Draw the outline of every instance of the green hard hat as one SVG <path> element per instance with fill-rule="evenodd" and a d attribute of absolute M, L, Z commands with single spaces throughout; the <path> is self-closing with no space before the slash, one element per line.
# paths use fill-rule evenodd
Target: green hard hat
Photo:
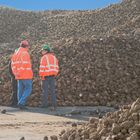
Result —
<path fill-rule="evenodd" d="M 49 46 L 50 45 L 45 44 L 46 45 L 42 45 L 42 49 L 40 50 L 47 50 L 49 53 L 51 50 Z"/>
<path fill-rule="evenodd" d="M 18 50 L 18 48 L 16 48 L 15 51 L 16 53 Z"/>
<path fill-rule="evenodd" d="M 27 39 L 27 36 L 25 35 L 21 35 L 21 39 L 23 40 Z"/>

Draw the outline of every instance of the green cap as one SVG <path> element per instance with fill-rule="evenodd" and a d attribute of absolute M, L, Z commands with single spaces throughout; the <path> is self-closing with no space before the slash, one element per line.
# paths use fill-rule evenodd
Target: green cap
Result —
<path fill-rule="evenodd" d="M 16 53 L 18 50 L 18 48 L 16 48 L 15 51 Z"/>
<path fill-rule="evenodd" d="M 49 53 L 51 51 L 50 47 L 46 44 L 44 45 L 42 45 L 42 49 L 40 50 L 47 50 Z"/>
<path fill-rule="evenodd" d="M 21 39 L 23 40 L 27 39 L 27 36 L 25 35 L 21 35 Z"/>

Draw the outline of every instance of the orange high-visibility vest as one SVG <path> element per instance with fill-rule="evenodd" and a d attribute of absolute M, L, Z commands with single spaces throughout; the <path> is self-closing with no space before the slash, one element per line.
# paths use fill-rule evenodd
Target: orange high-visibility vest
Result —
<path fill-rule="evenodd" d="M 29 54 L 27 50 L 27 48 L 24 48 L 20 47 L 17 52 L 15 52 L 11 59 L 11 64 L 12 70 L 14 74 L 16 79 L 18 80 L 19 79 L 31 79 L 33 78 L 33 74 L 32 69 L 31 62 Z"/>
<path fill-rule="evenodd" d="M 42 57 L 40 62 L 39 75 L 40 76 L 42 77 L 42 81 L 43 80 L 45 76 L 56 76 L 58 74 L 59 68 L 58 64 L 58 60 L 54 55 L 53 53 L 48 53 L 43 56 Z"/>

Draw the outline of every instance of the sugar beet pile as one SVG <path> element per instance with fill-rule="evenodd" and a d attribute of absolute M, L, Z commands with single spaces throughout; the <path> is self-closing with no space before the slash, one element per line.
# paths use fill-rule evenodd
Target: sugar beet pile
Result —
<path fill-rule="evenodd" d="M 112 5 L 104 9 L 100 9 L 93 11 L 47 11 L 35 13 L 31 12 L 18 11 L 13 9 L 4 8 L 0 8 L 0 49 L 1 47 L 0 53 L 1 57 L 0 64 L 1 67 L 7 66 L 9 56 L 11 52 L 10 51 L 16 49 L 19 43 L 20 36 L 24 31 L 29 35 L 31 46 L 31 51 L 30 51 L 32 59 L 34 72 L 33 87 L 33 92 L 28 103 L 31 106 L 38 106 L 41 102 L 41 94 L 40 81 L 38 75 L 39 60 L 40 56 L 39 52 L 41 44 L 45 43 L 49 43 L 59 60 L 60 66 L 60 73 L 57 78 L 58 105 L 103 105 L 114 106 L 129 103 L 133 101 L 139 97 L 140 89 L 140 15 L 140 4 L 138 0 L 126 0 L 119 4 Z M 8 104 L 11 96 L 11 89 L 10 80 L 7 67 L 1 72 L 0 97 L 0 104 Z"/>
<path fill-rule="evenodd" d="M 89 122 L 86 124 L 81 125 L 83 126 L 76 126 L 76 125 L 71 128 L 67 130 L 63 130 L 60 135 L 60 139 L 63 140 L 139 140 L 140 138 L 140 123 L 139 125 L 140 117 L 140 98 L 139 98 L 131 105 L 127 105 L 120 108 L 120 110 L 113 113 L 107 113 L 102 119 L 94 118 L 90 118 Z"/>

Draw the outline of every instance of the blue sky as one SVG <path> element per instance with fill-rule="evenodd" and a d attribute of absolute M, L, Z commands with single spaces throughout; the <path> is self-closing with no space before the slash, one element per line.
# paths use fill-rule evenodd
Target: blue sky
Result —
<path fill-rule="evenodd" d="M 58 9 L 65 10 L 89 10 L 93 9 L 102 8 L 107 6 L 111 4 L 120 2 L 122 0 L 0 0 L 0 5 L 2 6 L 6 6 L 22 10 L 32 10 L 36 11 L 43 10 L 54 10 Z"/>

